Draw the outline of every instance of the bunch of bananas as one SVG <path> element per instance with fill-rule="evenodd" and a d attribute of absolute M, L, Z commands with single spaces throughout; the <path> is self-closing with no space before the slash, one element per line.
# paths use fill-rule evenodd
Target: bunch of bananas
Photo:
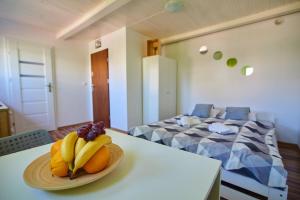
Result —
<path fill-rule="evenodd" d="M 53 174 L 59 176 L 67 176 L 67 171 L 71 172 L 70 177 L 75 177 L 78 170 L 82 168 L 89 173 L 93 173 L 97 172 L 101 170 L 105 167 L 109 160 L 109 156 L 110 154 L 108 149 L 105 145 L 111 144 L 112 140 L 110 136 L 106 135 L 105 136 L 104 125 L 99 123 L 95 124 L 89 124 L 80 128 L 76 131 L 71 132 L 63 138 L 64 139 L 53 144 L 51 148 L 51 169 Z"/>
<path fill-rule="evenodd" d="M 100 135 L 96 137 L 93 141 L 88 141 L 88 142 L 83 139 L 78 137 L 76 132 L 71 132 L 63 139 L 61 147 L 61 154 L 64 161 L 68 163 L 69 169 L 70 170 L 71 170 L 73 175 L 75 175 L 78 169 L 82 168 L 89 160 L 99 149 L 105 145 L 113 143 L 112 142 L 111 137 L 107 135 Z"/>

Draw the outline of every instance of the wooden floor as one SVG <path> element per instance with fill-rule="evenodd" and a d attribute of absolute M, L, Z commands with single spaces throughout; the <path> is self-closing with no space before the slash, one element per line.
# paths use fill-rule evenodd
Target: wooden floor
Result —
<path fill-rule="evenodd" d="M 80 126 L 90 123 L 88 122 L 84 123 L 82 123 L 74 125 L 67 126 L 58 128 L 58 130 L 50 131 L 49 133 L 51 136 L 55 141 L 61 139 L 67 134 L 72 131 L 76 131 Z"/>
<path fill-rule="evenodd" d="M 279 149 L 281 156 L 282 156 L 285 168 L 288 172 L 288 176 L 287 185 L 289 186 L 288 193 L 288 200 L 300 200 L 300 152 L 299 148 L 295 145 L 288 144 L 279 142 Z M 76 130 L 79 127 L 84 124 L 78 124 L 78 125 L 63 127 L 55 131 L 51 131 L 50 134 L 55 140 L 63 138 L 68 132 Z"/>
<path fill-rule="evenodd" d="M 300 200 L 300 152 L 299 148 L 295 145 L 292 145 L 284 143 L 279 143 L 279 149 L 281 156 L 282 156 L 285 168 L 288 172 L 288 177 L 287 184 L 289 188 L 288 189 L 288 200 Z"/>

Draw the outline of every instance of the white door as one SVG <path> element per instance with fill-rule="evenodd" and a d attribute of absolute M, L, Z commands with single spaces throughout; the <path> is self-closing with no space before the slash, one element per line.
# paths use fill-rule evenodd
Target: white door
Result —
<path fill-rule="evenodd" d="M 54 104 L 53 82 L 52 71 L 51 48 L 32 44 L 9 39 L 7 42 L 8 57 L 10 73 L 10 103 L 13 113 L 15 128 L 15 133 L 40 129 L 52 130 L 56 129 L 55 123 Z"/>

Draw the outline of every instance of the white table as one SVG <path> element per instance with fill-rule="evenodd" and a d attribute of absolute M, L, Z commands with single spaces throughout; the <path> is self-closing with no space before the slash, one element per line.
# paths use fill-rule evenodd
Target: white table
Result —
<path fill-rule="evenodd" d="M 212 159 L 179 150 L 130 136 L 110 130 L 106 133 L 112 137 L 113 142 L 121 146 L 125 153 L 124 159 L 116 169 L 112 173 L 93 183 L 73 189 L 53 192 L 49 192 L 31 188 L 27 186 L 23 180 L 23 172 L 26 167 L 33 160 L 39 156 L 49 151 L 51 145 L 46 145 L 12 154 L 6 156 L 0 157 L 0 200 L 27 199 L 58 199 L 87 200 L 92 199 L 115 200 L 186 200 L 219 199 L 220 177 L 220 162 Z"/>

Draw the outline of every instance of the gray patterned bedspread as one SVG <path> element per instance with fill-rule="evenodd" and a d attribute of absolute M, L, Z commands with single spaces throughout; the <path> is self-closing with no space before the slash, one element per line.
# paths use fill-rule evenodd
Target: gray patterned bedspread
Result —
<path fill-rule="evenodd" d="M 276 138 L 273 124 L 268 122 L 227 120 L 212 118 L 200 119 L 202 121 L 188 128 L 178 125 L 177 121 L 181 116 L 176 117 L 147 125 L 137 126 L 129 131 L 130 135 L 183 150 L 212 158 L 217 159 L 222 161 L 222 166 L 225 170 L 243 172 L 241 173 L 255 179 L 266 186 L 282 188 L 286 187 L 286 183 L 287 173 L 283 166 L 282 160 L 277 147 Z M 239 133 L 220 134 L 208 131 L 208 125 L 216 122 L 220 122 L 226 125 L 235 126 L 239 127 Z M 196 116 L 189 116 L 194 118 Z"/>

